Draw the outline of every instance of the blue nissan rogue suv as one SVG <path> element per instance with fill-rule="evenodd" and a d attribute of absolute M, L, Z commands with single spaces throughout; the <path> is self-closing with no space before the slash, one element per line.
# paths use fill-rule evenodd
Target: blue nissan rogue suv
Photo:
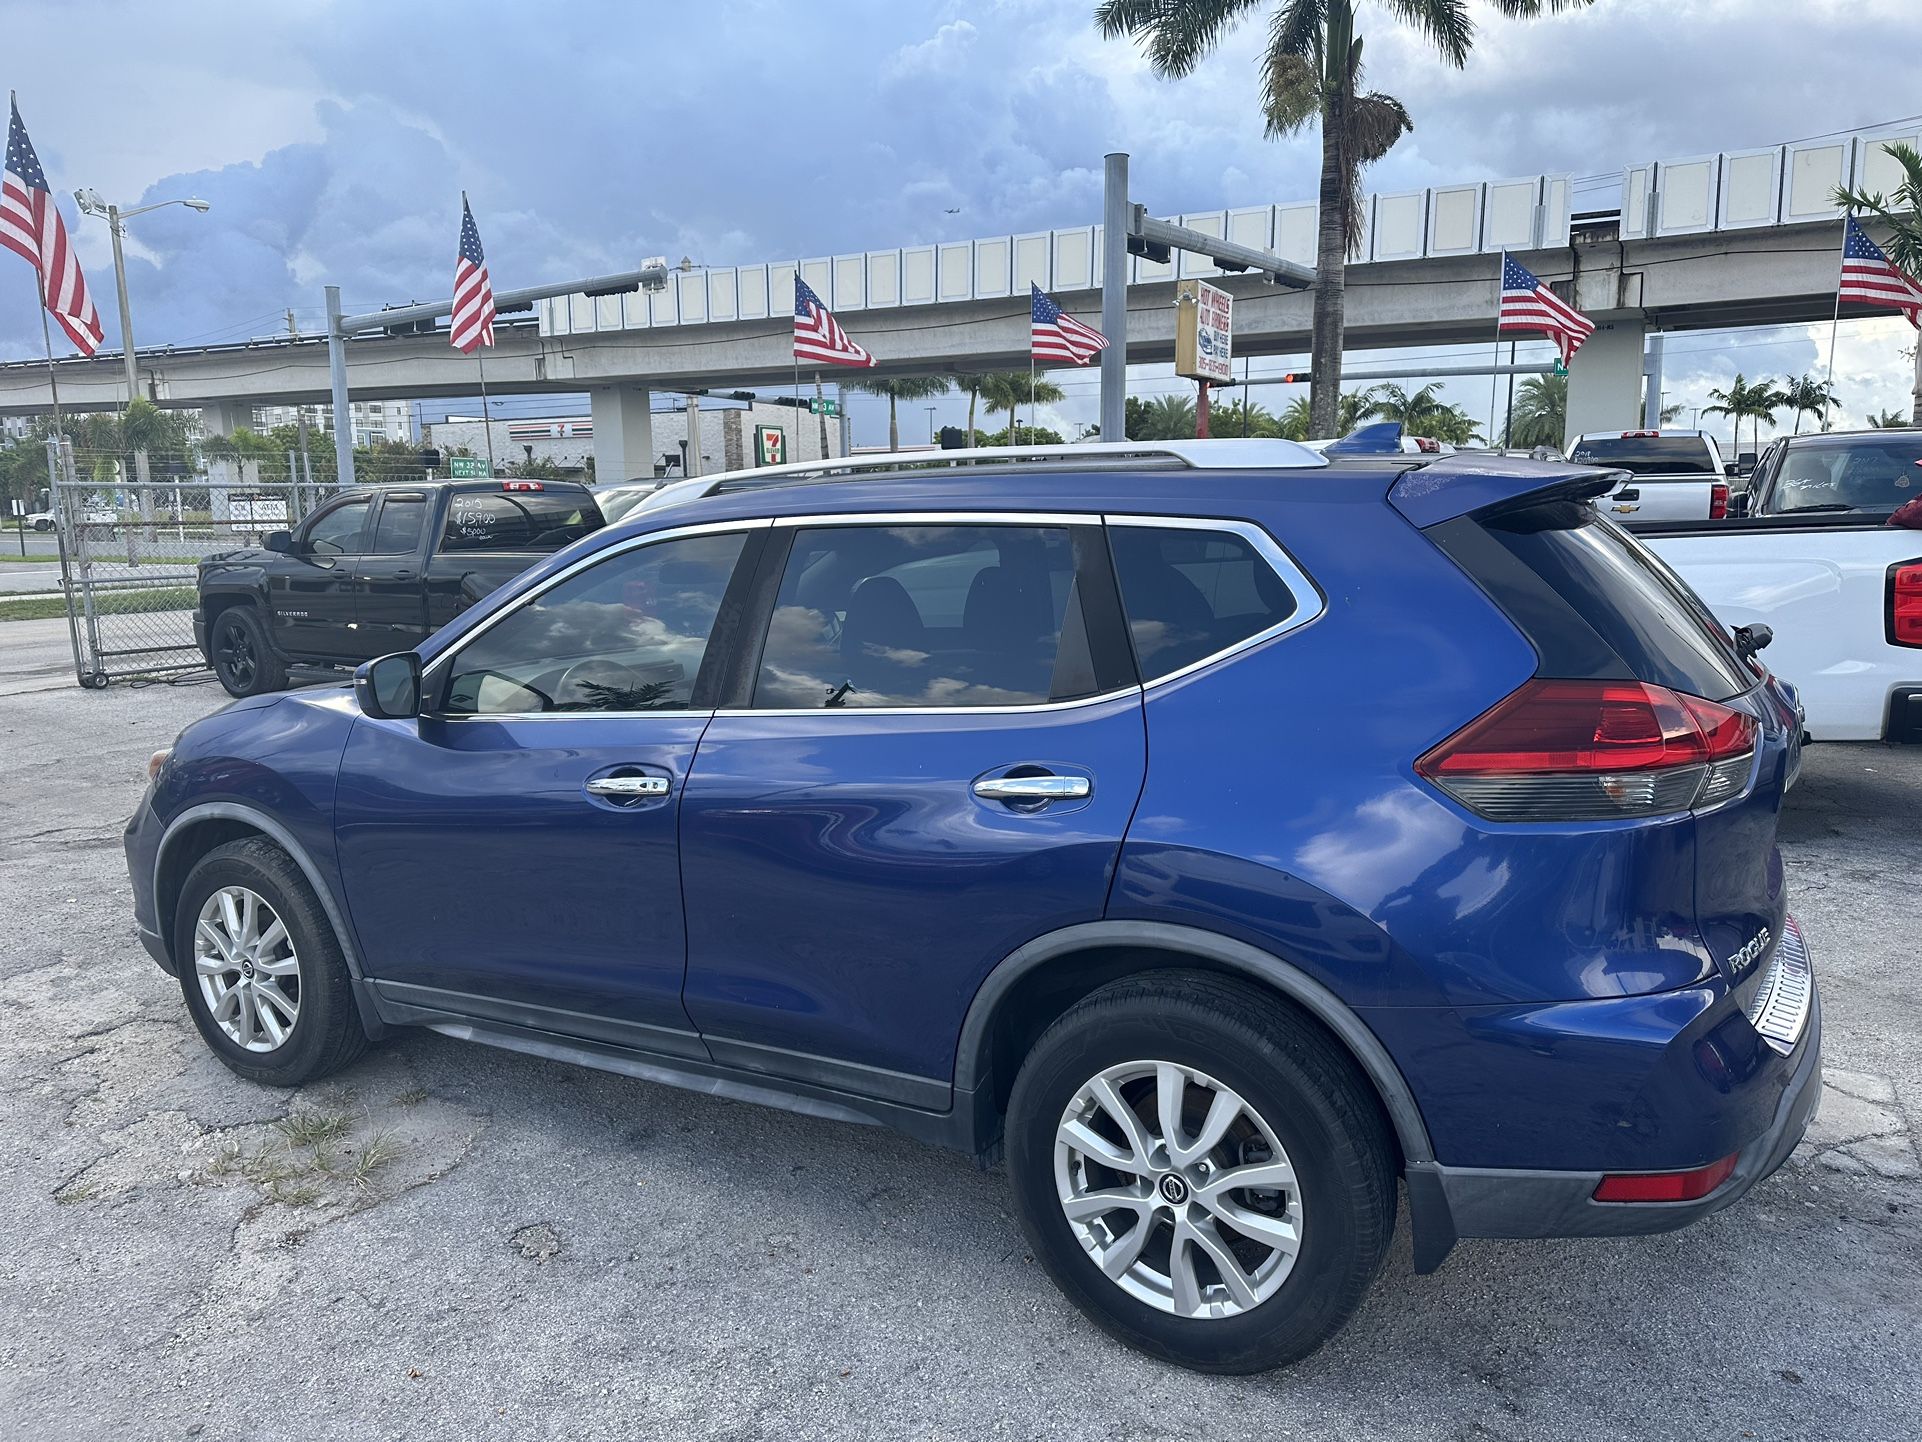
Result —
<path fill-rule="evenodd" d="M 684 487 L 542 562 L 410 652 L 368 663 L 348 687 L 248 698 L 189 727 L 165 754 L 126 834 L 139 930 L 214 1052 L 244 1078 L 289 1087 L 320 1077 L 403 1025 L 834 1118 L 885 1125 L 1007 1165 L 1021 1224 L 1057 1284 L 1098 1324 L 1139 1349 L 1204 1370 L 1246 1372 L 1301 1358 L 1351 1316 L 1383 1259 L 1405 1183 L 1417 1270 L 1434 1270 L 1459 1237 L 1600 1236 L 1669 1230 L 1728 1204 L 1785 1161 L 1818 1101 L 1820 1016 L 1806 945 L 1786 908 L 1776 818 L 1800 758 L 1793 702 L 1660 561 L 1590 505 L 1609 473 L 1488 457 L 1325 459 L 1289 442 L 1212 442 L 961 453 L 761 470 Z"/>

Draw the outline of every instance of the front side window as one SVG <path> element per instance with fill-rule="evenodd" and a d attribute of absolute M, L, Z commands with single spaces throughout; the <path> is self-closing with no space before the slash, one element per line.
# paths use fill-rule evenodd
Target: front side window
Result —
<path fill-rule="evenodd" d="M 1247 539 L 1233 531 L 1114 524 L 1109 531 L 1116 570 L 1142 680 L 1151 683 L 1285 622 L 1298 608 L 1293 592 Z"/>
<path fill-rule="evenodd" d="M 555 550 L 599 528 L 603 520 L 593 501 L 576 490 L 546 492 L 467 491 L 454 493 L 449 502 L 449 514 L 439 550 L 446 552 L 499 550 Z"/>
<path fill-rule="evenodd" d="M 458 651 L 452 662 L 442 711 L 451 715 L 493 715 L 562 712 L 639 712 L 689 709 L 715 619 L 746 538 L 745 531 L 669 539 L 618 554 L 539 593 Z"/>
<path fill-rule="evenodd" d="M 1078 583 L 1077 539 L 1067 526 L 909 524 L 805 529 L 795 535 L 772 613 L 753 699 L 757 709 L 976 707 L 1038 704 L 1090 695 L 1098 689 Z"/>
<path fill-rule="evenodd" d="M 327 556 L 359 552 L 371 502 L 364 498 L 344 503 L 317 516 L 307 532 L 306 539 L 309 552 L 316 555 Z"/>

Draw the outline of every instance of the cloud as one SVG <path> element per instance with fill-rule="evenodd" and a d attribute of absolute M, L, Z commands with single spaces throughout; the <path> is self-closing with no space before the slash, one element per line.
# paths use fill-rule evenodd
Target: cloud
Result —
<path fill-rule="evenodd" d="M 134 220 L 128 279 L 142 347 L 274 333 L 289 306 L 313 330 L 327 282 L 361 308 L 448 292 L 460 189 L 470 191 L 498 286 L 623 269 L 651 253 L 726 264 L 1086 223 L 1098 216 L 1102 154 L 1129 150 L 1137 194 L 1162 213 L 1312 197 L 1320 158 L 1315 132 L 1268 141 L 1258 113 L 1261 6 L 1186 80 L 1158 80 L 1135 46 L 1098 36 L 1085 3 L 729 0 L 686 8 L 587 0 L 565 7 L 291 0 L 266 14 L 237 0 L 206 0 L 188 18 L 103 0 L 80 0 L 20 17 L 15 53 L 53 53 L 66 32 L 89 35 L 89 87 L 26 86 L 21 102 L 58 193 L 88 183 L 118 198 L 203 194 L 215 207 L 206 217 L 170 209 Z M 1888 119 L 1907 108 L 1922 16 L 1912 0 L 1613 0 L 1582 12 L 1519 24 L 1477 5 L 1478 49 L 1459 72 L 1377 6 L 1363 9 L 1368 83 L 1405 99 L 1418 127 L 1369 177 L 1380 190 L 1556 169 L 1583 176 L 1582 199 L 1604 203 L 1628 162 L 1756 145 Z M 1800 329 L 1673 357 L 1671 390 L 1694 399 L 1732 375 L 1814 370 L 1827 340 Z M 1907 388 L 1894 331 L 1845 327 L 1837 379 L 1852 412 L 1899 403 Z M 0 254 L 0 354 L 38 355 L 39 324 L 24 263 Z M 117 344 L 104 226 L 75 220 L 83 260 Z M 1092 373 L 1064 376 L 1063 429 L 1094 417 Z M 1485 414 L 1486 384 L 1468 384 L 1449 398 Z M 1142 385 L 1175 385 L 1164 368 L 1141 368 Z"/>

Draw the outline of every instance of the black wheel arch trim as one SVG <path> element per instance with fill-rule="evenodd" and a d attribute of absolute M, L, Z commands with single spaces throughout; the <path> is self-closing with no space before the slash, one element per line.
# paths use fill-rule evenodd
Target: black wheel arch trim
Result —
<path fill-rule="evenodd" d="M 361 1021 L 375 1040 L 388 1030 L 376 1008 L 345 913 L 321 869 L 284 824 L 260 810 L 235 802 L 206 802 L 185 809 L 167 823 L 155 851 L 153 874 L 148 881 L 155 899 L 155 915 L 163 943 L 171 952 L 172 918 L 159 915 L 159 879 L 170 849 L 184 832 L 197 823 L 213 820 L 236 821 L 258 831 L 285 851 L 312 887 L 332 928 L 348 969 L 351 989 Z"/>
<path fill-rule="evenodd" d="M 1433 1150 L 1417 1102 L 1392 1057 L 1358 1014 L 1324 985 L 1295 966 L 1259 948 L 1204 929 L 1163 922 L 1114 920 L 1073 925 L 1034 939 L 1004 959 L 982 982 L 964 1020 L 956 1049 L 955 1090 L 985 1098 L 993 1094 L 988 1073 L 992 1028 L 999 1006 L 1016 984 L 1036 970 L 1082 952 L 1119 945 L 1162 952 L 1175 961 L 1185 956 L 1203 960 L 1268 985 L 1294 1001 L 1327 1026 L 1349 1050 L 1377 1090 L 1410 1169 L 1434 1164 Z"/>

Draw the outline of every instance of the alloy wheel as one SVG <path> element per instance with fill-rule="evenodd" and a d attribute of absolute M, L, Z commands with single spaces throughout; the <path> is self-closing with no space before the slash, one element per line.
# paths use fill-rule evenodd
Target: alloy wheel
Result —
<path fill-rule="evenodd" d="M 209 895 L 200 910 L 195 927 L 193 963 L 198 984 L 213 1021 L 231 1041 L 251 1052 L 277 1051 L 291 1037 L 300 1011 L 300 981 L 298 959 L 287 928 L 267 900 L 244 886 L 224 886 Z"/>
<path fill-rule="evenodd" d="M 222 628 L 222 643 L 218 649 L 220 659 L 233 683 L 244 688 L 253 682 L 256 666 L 251 637 L 243 626 L 235 622 L 230 622 Z"/>
<path fill-rule="evenodd" d="M 1271 1126 L 1248 1102 L 1224 1084 L 1196 1069 L 1164 1061 L 1140 1060 L 1107 1068 L 1084 1084 L 1066 1106 L 1057 1129 L 1054 1157 L 1058 1196 L 1070 1229 L 1092 1262 L 1125 1293 L 1161 1311 L 1192 1319 L 1228 1318 L 1256 1308 L 1280 1288 L 1294 1267 L 1302 1237 L 1302 1200 L 1294 1168 Z"/>

